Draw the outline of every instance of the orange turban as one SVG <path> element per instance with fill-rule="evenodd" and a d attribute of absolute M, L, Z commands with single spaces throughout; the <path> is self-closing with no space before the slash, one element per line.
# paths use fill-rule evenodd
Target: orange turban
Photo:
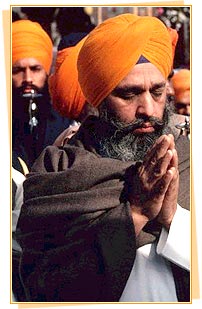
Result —
<path fill-rule="evenodd" d="M 179 36 L 176 30 L 171 28 L 168 28 L 168 32 L 169 32 L 171 38 L 172 48 L 172 53 L 173 61 L 174 63 L 175 51 L 178 40 Z"/>
<path fill-rule="evenodd" d="M 52 63 L 52 59 L 53 47 L 51 39 L 38 23 L 27 20 L 19 20 L 12 23 L 12 64 L 21 59 L 26 58 L 34 58 L 38 60 L 43 66 L 47 74 L 48 74 Z"/>
<path fill-rule="evenodd" d="M 51 96 L 53 105 L 56 110 L 63 116 L 67 117 L 71 119 L 76 119 L 79 115 L 83 107 L 85 102 L 85 98 L 82 92 L 78 81 L 77 60 L 79 52 L 86 38 L 85 36 L 77 45 L 58 51 L 56 62 L 55 72 L 49 78 L 49 89 Z"/>
<path fill-rule="evenodd" d="M 180 101 L 183 96 L 186 95 L 190 95 L 190 70 L 186 69 L 182 69 L 175 73 L 171 80 L 174 88 L 176 101 Z"/>
<path fill-rule="evenodd" d="M 157 18 L 148 16 L 144 17 L 136 16 L 133 14 L 123 14 L 112 18 L 108 19 L 94 29 L 89 35 L 78 57 L 78 63 L 79 81 L 83 92 L 88 102 L 97 107 L 111 92 L 130 71 L 138 61 L 141 55 L 157 67 L 166 79 L 172 69 L 172 47 L 170 35 L 165 25 Z"/>

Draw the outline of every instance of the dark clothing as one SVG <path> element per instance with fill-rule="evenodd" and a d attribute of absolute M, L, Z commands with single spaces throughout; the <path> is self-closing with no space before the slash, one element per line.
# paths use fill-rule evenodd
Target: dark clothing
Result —
<path fill-rule="evenodd" d="M 31 133 L 30 129 L 28 116 L 28 112 L 26 112 L 26 116 L 24 117 L 23 113 L 20 115 L 13 115 L 12 134 L 13 145 L 12 147 L 16 154 L 18 156 L 24 160 L 30 170 L 32 165 L 36 159 L 40 154 L 45 147 L 52 144 L 61 132 L 63 131 L 69 126 L 70 122 L 67 118 L 61 117 L 50 105 L 48 109 L 42 112 L 40 117 L 39 124 Z"/>
<path fill-rule="evenodd" d="M 21 253 L 14 248 L 12 248 L 12 291 L 14 295 L 16 300 L 21 302 L 22 301 L 26 301 L 24 289 L 21 281 L 19 275 L 19 266 Z M 22 174 L 24 175 L 24 171 L 19 159 L 14 151 L 12 153 L 12 167 Z M 16 207 L 16 194 L 18 185 L 17 184 L 12 174 L 12 212 Z M 16 232 L 12 231 L 12 238 L 14 241 L 15 237 L 15 233 Z"/>
<path fill-rule="evenodd" d="M 48 106 L 43 112 L 40 119 L 38 127 L 31 133 L 30 131 L 30 127 L 28 123 L 28 112 L 24 113 L 23 109 L 18 108 L 18 111 L 16 111 L 16 104 L 13 112 L 13 123 L 12 128 L 13 132 L 13 136 L 12 143 L 13 141 L 12 154 L 12 165 L 15 169 L 24 174 L 22 166 L 18 158 L 19 157 L 24 161 L 29 169 L 30 169 L 35 160 L 40 154 L 45 147 L 52 144 L 60 133 L 64 130 L 69 126 L 69 120 L 60 116 L 57 112 L 53 110 L 49 103 Z M 19 272 L 20 254 L 21 253 L 15 250 L 12 250 L 12 290 L 18 302 L 19 301 L 26 301 L 22 285 L 20 281 Z M 15 196 L 17 187 L 15 182 L 12 178 L 12 209 L 16 208 L 15 207 Z M 15 233 L 13 233 L 13 237 L 15 237 Z"/>
<path fill-rule="evenodd" d="M 12 291 L 15 297 L 17 302 L 26 302 L 26 298 L 24 288 L 22 283 L 20 279 L 19 272 L 19 265 L 20 261 L 21 253 L 15 250 L 12 250 Z"/>
<path fill-rule="evenodd" d="M 78 44 L 87 34 L 87 32 L 79 32 L 75 33 L 70 33 L 69 35 L 65 35 L 64 38 L 63 36 L 58 46 L 58 51 L 59 51 L 66 48 L 72 47 Z"/>
<path fill-rule="evenodd" d="M 129 170 L 136 168 L 136 162 L 124 162 L 114 159 L 100 157 L 95 151 L 93 143 L 93 126 L 96 121 L 93 117 L 84 123 L 69 145 L 63 148 L 51 147 L 46 148 L 33 166 L 32 172 L 24 184 L 25 191 L 24 202 L 18 224 L 18 239 L 23 249 L 21 264 L 21 274 L 26 293 L 27 301 L 64 302 L 118 302 L 125 286 L 133 265 L 138 247 L 155 241 L 159 234 L 160 226 L 154 222 L 147 225 L 137 238 L 135 236 L 134 227 L 130 211 L 130 206 L 127 200 L 127 193 L 128 180 L 126 176 Z M 180 136 L 176 142 L 176 146 L 179 156 L 180 190 L 185 188 L 186 178 L 189 173 L 189 143 L 186 138 Z M 176 286 L 179 301 L 189 301 L 189 275 L 186 271 L 182 278 L 175 275 L 180 268 L 176 266 L 174 277 L 179 282 Z M 179 196 L 179 205 L 189 209 L 189 191 L 183 191 Z"/>

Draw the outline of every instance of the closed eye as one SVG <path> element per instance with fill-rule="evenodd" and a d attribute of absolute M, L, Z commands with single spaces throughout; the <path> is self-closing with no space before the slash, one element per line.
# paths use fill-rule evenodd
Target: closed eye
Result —
<path fill-rule="evenodd" d="M 153 86 L 150 90 L 150 92 L 153 96 L 158 97 L 160 97 L 163 93 L 165 89 L 166 84 L 164 83 L 160 84 L 157 84 Z"/>
<path fill-rule="evenodd" d="M 30 67 L 31 71 L 34 71 L 32 72 L 37 71 L 43 70 L 42 69 L 42 67 L 38 65 L 34 66 L 32 66 Z"/>
<path fill-rule="evenodd" d="M 140 87 L 128 87 L 120 88 L 122 87 L 118 87 L 116 88 L 112 91 L 112 95 L 116 96 L 117 97 L 121 98 L 125 100 L 129 100 L 134 98 L 136 96 L 140 95 L 144 90 Z"/>
<path fill-rule="evenodd" d="M 162 95 L 163 91 L 164 90 L 156 90 L 151 92 L 154 96 L 159 97 Z"/>
<path fill-rule="evenodd" d="M 24 68 L 20 67 L 13 67 L 12 69 L 12 73 L 13 75 L 17 74 L 21 72 L 24 72 Z"/>

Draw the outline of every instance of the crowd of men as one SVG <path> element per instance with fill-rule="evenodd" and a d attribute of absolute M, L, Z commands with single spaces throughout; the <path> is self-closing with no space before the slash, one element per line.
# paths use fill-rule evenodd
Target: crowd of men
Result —
<path fill-rule="evenodd" d="M 12 147 L 13 213 L 12 288 L 14 301 L 21 302 L 190 302 L 190 163 L 190 143 L 186 133 L 187 118 L 190 114 L 190 70 L 174 70 L 173 63 L 177 37 L 176 31 L 169 29 L 156 17 L 122 14 L 105 21 L 96 27 L 85 32 L 75 32 L 64 34 L 58 47 L 53 70 L 53 45 L 50 37 L 40 24 L 29 20 L 18 20 L 12 23 Z M 174 104 L 168 97 L 168 87 L 173 87 Z M 186 103 L 182 97 L 182 91 L 186 98 Z M 179 104 L 186 104 L 186 109 Z M 184 81 L 179 78 L 182 73 Z"/>

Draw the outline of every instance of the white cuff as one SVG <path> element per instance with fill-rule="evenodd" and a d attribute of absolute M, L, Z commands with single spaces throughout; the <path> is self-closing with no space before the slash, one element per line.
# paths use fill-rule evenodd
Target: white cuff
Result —
<path fill-rule="evenodd" d="M 15 196 L 12 197 L 14 200 L 15 207 L 12 211 L 12 231 L 15 232 L 17 224 L 23 202 L 23 183 L 26 178 L 24 175 L 12 167 L 12 178 L 17 186 Z"/>
<path fill-rule="evenodd" d="M 177 209 L 170 227 L 169 232 L 163 227 L 158 243 L 157 248 L 157 254 L 161 255 L 172 262 L 188 270 L 190 269 L 190 258 L 191 254 L 190 249 L 191 234 L 190 221 L 190 212 L 183 208 L 178 205 Z"/>

